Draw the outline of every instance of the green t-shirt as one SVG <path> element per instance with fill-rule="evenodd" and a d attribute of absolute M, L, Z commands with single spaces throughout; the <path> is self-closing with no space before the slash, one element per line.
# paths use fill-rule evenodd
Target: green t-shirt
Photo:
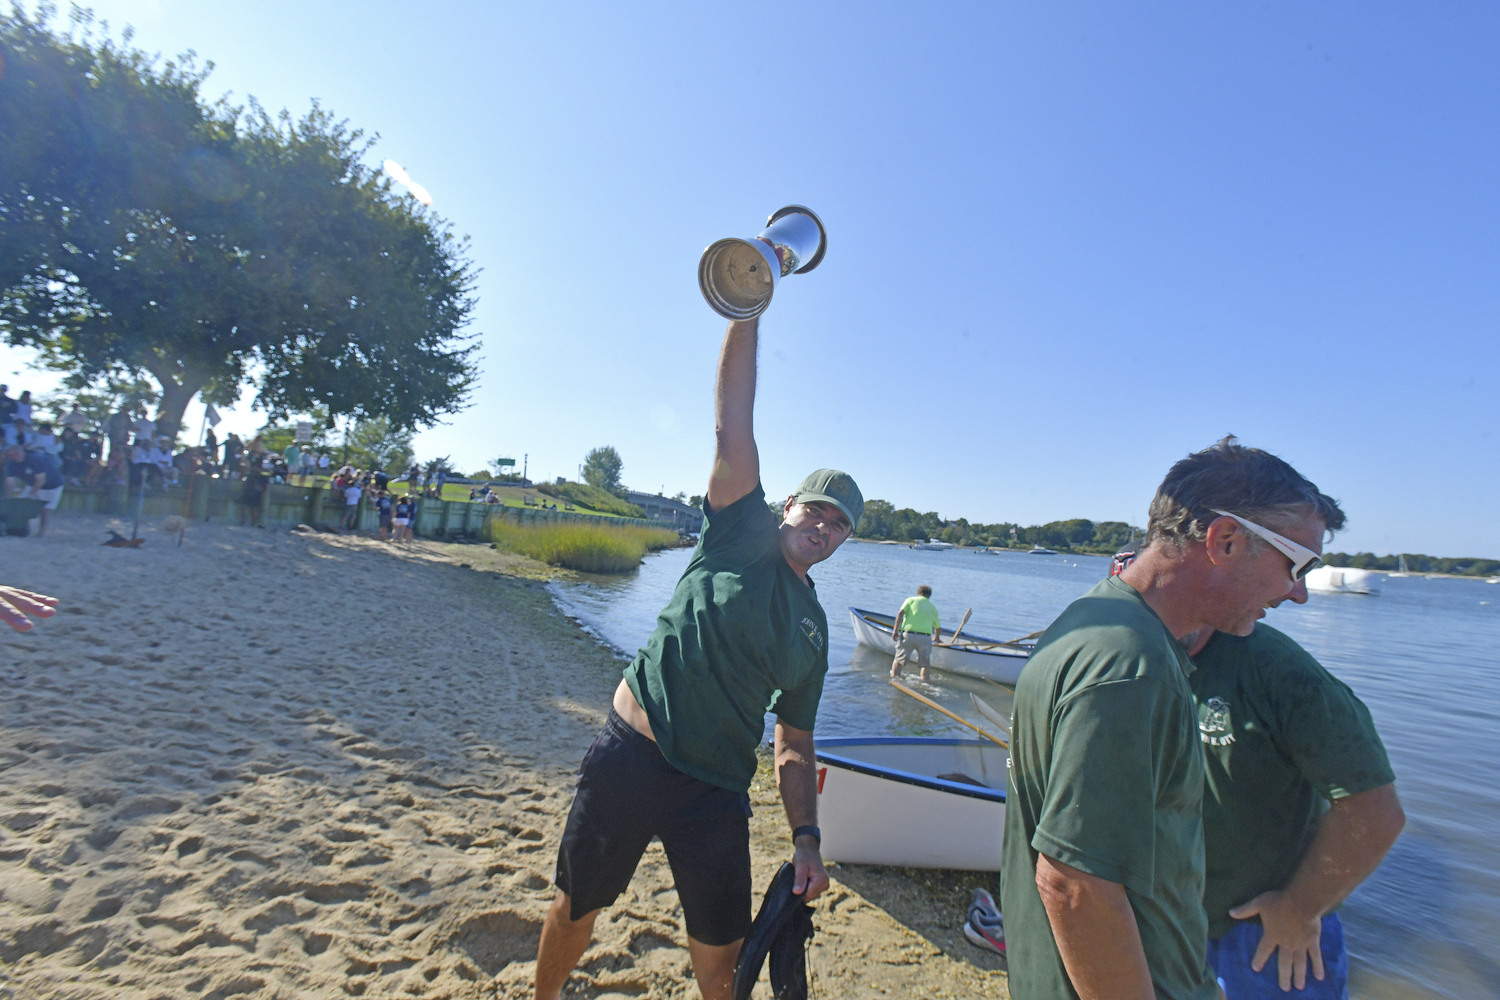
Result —
<path fill-rule="evenodd" d="M 1198 707 L 1198 723 L 1207 764 L 1203 811 L 1207 872 L 1205 898 L 1211 937 L 1220 938 L 1237 923 L 1226 912 L 1265 891 L 1286 886 L 1310 843 L 1329 801 L 1393 783 L 1394 774 L 1366 706 L 1290 637 L 1261 623 L 1249 637 L 1216 633 L 1196 657 L 1190 682 Z"/>
<path fill-rule="evenodd" d="M 1193 669 L 1185 651 L 1132 587 L 1112 577 L 1069 606 L 1040 639 L 1020 677 L 1015 692 L 1003 856 L 1002 909 L 1005 916 L 1010 993 L 1015 1000 L 1062 1000 L 1077 997 L 1062 963 L 1034 878 L 1039 853 L 1102 879 L 1123 885 L 1134 914 L 1157 996 L 1169 1000 L 1215 1000 L 1219 992 L 1206 961 L 1207 926 L 1202 904 L 1204 861 L 1201 816 L 1203 765 L 1188 674 Z"/>
<path fill-rule="evenodd" d="M 719 511 L 708 511 L 698 545 L 645 647 L 625 670 L 626 681 L 647 716 L 661 752 L 675 768 L 695 778 L 738 792 L 747 791 L 756 769 L 755 749 L 764 731 L 764 715 L 770 710 L 791 727 L 812 731 L 827 669 L 827 622 L 809 578 L 804 584 L 781 552 L 778 526 L 759 485 L 749 494 Z"/>
<path fill-rule="evenodd" d="M 918 595 L 906 598 L 898 612 L 902 619 L 902 630 L 907 631 L 925 633 L 936 635 L 939 625 L 939 617 L 935 605 L 926 597 Z"/>

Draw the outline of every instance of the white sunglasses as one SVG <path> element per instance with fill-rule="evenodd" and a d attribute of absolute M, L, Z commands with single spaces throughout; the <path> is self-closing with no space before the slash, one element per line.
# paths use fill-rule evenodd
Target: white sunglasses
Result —
<path fill-rule="evenodd" d="M 1294 583 L 1303 579 L 1307 573 L 1321 565 L 1321 556 L 1312 550 L 1282 535 L 1238 515 L 1223 510 L 1213 509 L 1214 513 L 1231 518 L 1248 530 L 1266 541 L 1291 560 L 1290 576 Z"/>

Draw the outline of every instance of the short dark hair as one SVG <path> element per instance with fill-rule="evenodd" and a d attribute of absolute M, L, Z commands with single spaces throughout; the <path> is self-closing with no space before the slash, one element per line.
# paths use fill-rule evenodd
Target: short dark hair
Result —
<path fill-rule="evenodd" d="M 917 595 L 924 597 L 931 597 L 932 589 L 928 584 L 922 584 L 917 587 Z"/>
<path fill-rule="evenodd" d="M 1231 512 L 1273 529 L 1290 527 L 1294 522 L 1313 514 L 1322 519 L 1329 533 L 1343 529 L 1347 518 L 1336 500 L 1322 492 L 1285 461 L 1265 451 L 1241 445 L 1231 434 L 1209 447 L 1175 463 L 1159 487 L 1150 505 L 1146 544 L 1164 541 L 1179 547 L 1204 539 L 1207 525 L 1216 518 L 1215 509 Z"/>

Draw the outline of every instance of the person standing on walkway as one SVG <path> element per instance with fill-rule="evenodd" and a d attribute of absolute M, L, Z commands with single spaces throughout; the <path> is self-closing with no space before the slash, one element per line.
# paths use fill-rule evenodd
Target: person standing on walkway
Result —
<path fill-rule="evenodd" d="M 1289 597 L 1319 560 L 1325 533 L 1341 529 L 1346 519 L 1338 504 L 1281 459 L 1228 438 L 1173 465 L 1151 503 L 1145 548 L 1131 565 L 1070 605 L 1039 640 L 1016 686 L 1004 832 L 1002 898 L 1012 997 L 1016 1000 L 1073 1000 L 1079 998 L 1213 1000 L 1221 994 L 1207 963 L 1203 807 L 1205 775 L 1197 709 L 1188 679 L 1194 667 L 1179 639 L 1205 627 L 1247 637 L 1268 607 Z"/>
<path fill-rule="evenodd" d="M 81 411 L 80 404 L 75 402 L 67 413 L 60 416 L 57 422 L 62 428 L 71 428 L 75 434 L 80 434 L 89 428 L 90 421 L 87 415 Z"/>
<path fill-rule="evenodd" d="M 357 481 L 351 481 L 345 485 L 343 493 L 345 506 L 345 515 L 343 525 L 347 531 L 357 530 L 359 518 L 359 506 L 363 491 Z"/>
<path fill-rule="evenodd" d="M 134 421 L 128 407 L 123 405 L 105 421 L 104 429 L 108 442 L 107 462 L 112 465 L 118 465 L 129 461 L 130 444 Z"/>
<path fill-rule="evenodd" d="M 302 447 L 296 440 L 286 446 L 283 453 L 286 469 L 285 477 L 287 482 L 291 482 L 289 477 L 299 472 L 302 464 Z"/>
<path fill-rule="evenodd" d="M 0 446 L 8 446 L 13 443 L 18 443 L 14 423 L 17 410 L 17 401 L 8 395 L 8 385 L 0 384 Z"/>
<path fill-rule="evenodd" d="M 905 667 L 915 660 L 920 670 L 920 679 L 928 680 L 933 642 L 939 633 L 939 613 L 930 599 L 932 591 L 930 585 L 922 584 L 917 587 L 917 594 L 906 599 L 899 610 L 893 625 L 896 648 L 890 674 L 892 678 L 900 678 Z"/>
<path fill-rule="evenodd" d="M 238 477 L 240 473 L 241 457 L 243 453 L 243 442 L 235 432 L 229 432 L 223 445 L 223 462 L 224 478 L 231 479 Z"/>
<path fill-rule="evenodd" d="M 693 971 L 705 1000 L 727 1000 L 741 943 L 750 927 L 749 790 L 767 712 L 775 712 L 775 768 L 793 844 L 794 890 L 810 901 L 830 885 L 820 854 L 813 728 L 828 666 L 828 627 L 808 570 L 829 557 L 850 536 L 863 510 L 862 495 L 850 475 L 830 468 L 811 472 L 782 504 L 780 524 L 766 503 L 753 427 L 758 321 L 730 322 L 722 346 L 716 381 L 716 450 L 705 503 L 705 523 L 698 546 L 646 646 L 626 669 L 604 728 L 584 757 L 556 865 L 557 894 L 542 927 L 534 984 L 536 1000 L 555 1000 L 590 941 L 595 920 L 627 887 L 651 838 L 662 839 L 683 911 Z M 808 439 L 839 438 L 824 420 L 808 419 Z"/>

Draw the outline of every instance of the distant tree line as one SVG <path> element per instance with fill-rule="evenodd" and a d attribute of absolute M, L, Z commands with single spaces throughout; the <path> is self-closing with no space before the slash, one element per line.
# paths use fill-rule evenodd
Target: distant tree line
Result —
<path fill-rule="evenodd" d="M 1123 522 L 1108 521 L 1100 522 L 1079 518 L 1025 526 L 1016 523 L 972 523 L 965 518 L 946 520 L 934 512 L 921 513 L 909 508 L 896 509 L 889 501 L 871 499 L 866 501 L 862 518 L 855 535 L 863 539 L 914 542 L 931 538 L 964 546 L 1014 546 L 1029 548 L 1035 545 L 1081 552 L 1113 553 L 1127 544 L 1141 530 Z"/>
<path fill-rule="evenodd" d="M 1484 559 L 1472 557 L 1444 558 L 1420 554 L 1406 553 L 1404 557 L 1409 571 L 1413 573 L 1437 573 L 1467 576 L 1500 576 L 1500 560 Z M 1401 555 L 1377 556 L 1370 552 L 1352 553 L 1325 553 L 1323 561 L 1328 565 L 1386 572 L 1393 572 L 1399 569 Z"/>

